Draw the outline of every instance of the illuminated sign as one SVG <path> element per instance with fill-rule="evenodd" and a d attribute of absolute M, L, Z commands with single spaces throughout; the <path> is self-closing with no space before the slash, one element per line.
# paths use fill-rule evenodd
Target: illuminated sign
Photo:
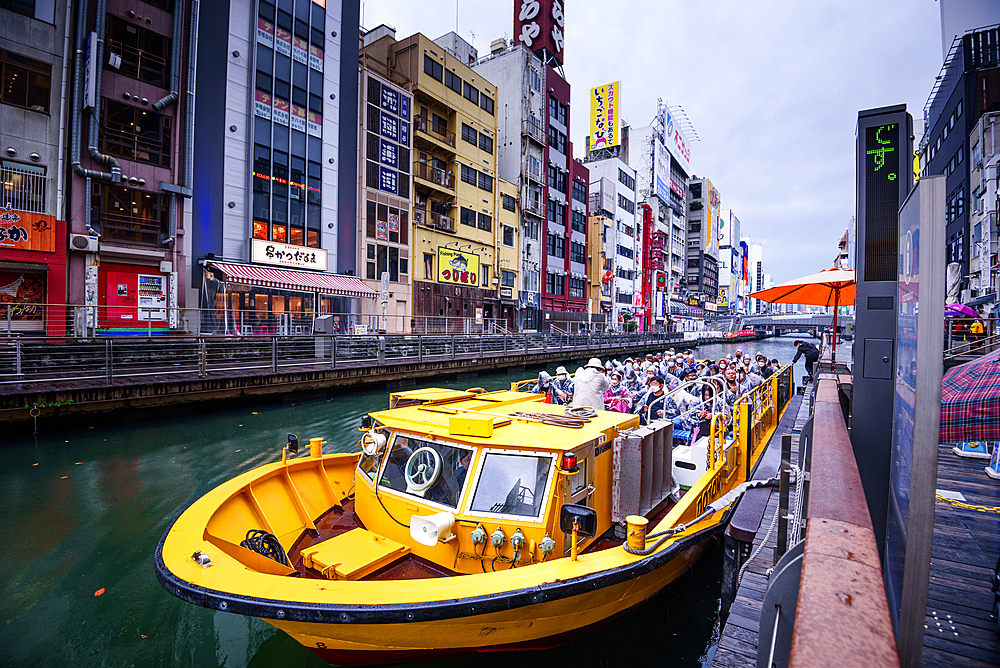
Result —
<path fill-rule="evenodd" d="M 327 251 L 319 248 L 313 248 L 287 244 L 259 239 L 252 239 L 251 254 L 251 262 L 281 266 L 288 268 L 300 268 L 324 271 L 327 269 Z"/>
<path fill-rule="evenodd" d="M 21 212 L 3 208 L 0 212 L 0 249 L 40 251 L 55 252 L 55 221 L 54 216 Z"/>
<path fill-rule="evenodd" d="M 465 252 L 439 246 L 438 253 L 437 281 L 443 283 L 478 287 L 480 264 L 479 256 L 473 253 Z"/>
<path fill-rule="evenodd" d="M 668 112 L 666 115 L 665 130 L 665 136 L 667 147 L 670 152 L 677 160 L 685 172 L 690 173 L 690 150 L 688 146 L 687 141 L 680 129 L 679 124 L 674 122 L 672 115 Z"/>
<path fill-rule="evenodd" d="M 515 17 L 514 42 L 522 44 L 533 52 L 544 50 L 561 66 L 563 62 L 565 20 L 562 0 L 523 0 L 514 3 Z"/>
<path fill-rule="evenodd" d="M 655 190 L 656 194 L 664 204 L 668 204 L 670 200 L 669 194 L 671 181 L 670 176 L 670 157 L 662 142 L 656 141 L 655 172 Z"/>
<path fill-rule="evenodd" d="M 900 173 L 900 164 L 904 164 L 899 145 L 899 124 L 866 127 L 865 148 L 865 183 L 866 193 L 865 206 L 867 232 L 865 236 L 864 263 L 864 277 L 866 281 L 894 281 L 897 277 L 897 253 L 898 241 L 896 233 L 900 191 L 898 179 L 909 175 Z"/>
<path fill-rule="evenodd" d="M 614 147 L 620 144 L 618 125 L 620 102 L 620 82 L 614 82 L 603 86 L 596 87 L 591 90 L 591 139 L 590 144 L 591 150 Z"/>

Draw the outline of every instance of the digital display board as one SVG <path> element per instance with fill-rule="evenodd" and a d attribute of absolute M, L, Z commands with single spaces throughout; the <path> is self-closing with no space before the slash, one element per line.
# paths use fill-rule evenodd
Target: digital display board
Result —
<path fill-rule="evenodd" d="M 897 265 L 899 190 L 899 179 L 909 176 L 900 172 L 901 156 L 899 140 L 899 123 L 866 127 L 865 147 L 866 233 L 864 248 L 864 281 L 896 281 Z"/>

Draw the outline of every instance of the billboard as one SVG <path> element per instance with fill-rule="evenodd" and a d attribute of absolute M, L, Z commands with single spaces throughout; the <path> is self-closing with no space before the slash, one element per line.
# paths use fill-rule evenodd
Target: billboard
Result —
<path fill-rule="evenodd" d="M 591 110 L 590 150 L 594 150 L 618 146 L 620 142 L 618 127 L 618 120 L 620 104 L 620 82 L 614 82 L 591 89 Z"/>
<path fill-rule="evenodd" d="M 661 141 L 655 140 L 655 192 L 665 205 L 669 205 L 670 199 L 669 195 L 670 189 L 670 157 Z"/>
<path fill-rule="evenodd" d="M 533 52 L 546 51 L 559 65 L 563 65 L 563 56 L 565 25 L 562 0 L 522 0 L 514 4 L 515 14 L 513 42 L 522 44 Z"/>
<path fill-rule="evenodd" d="M 690 149 L 687 140 L 681 131 L 680 125 L 668 111 L 666 115 L 665 136 L 668 150 L 675 157 L 682 168 L 687 174 L 691 175 L 690 162 Z"/>
<path fill-rule="evenodd" d="M 438 259 L 437 282 L 474 287 L 478 287 L 480 268 L 479 256 L 473 253 L 438 247 Z"/>

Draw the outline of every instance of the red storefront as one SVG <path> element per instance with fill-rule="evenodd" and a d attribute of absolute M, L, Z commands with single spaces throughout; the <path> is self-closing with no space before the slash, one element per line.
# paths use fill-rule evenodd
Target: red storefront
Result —
<path fill-rule="evenodd" d="M 105 261 L 98 268 L 97 286 L 98 296 L 98 334 L 126 335 L 130 334 L 145 335 L 149 333 L 163 335 L 169 333 L 168 312 L 177 320 L 176 309 L 168 310 L 168 301 L 171 288 L 171 277 L 169 273 L 160 271 L 158 267 L 115 263 Z"/>
<path fill-rule="evenodd" d="M 56 220 L 54 216 L 0 208 L 0 328 L 3 334 L 62 336 L 66 334 L 67 314 L 62 306 L 66 301 L 66 285 L 67 235 L 65 222 Z"/>

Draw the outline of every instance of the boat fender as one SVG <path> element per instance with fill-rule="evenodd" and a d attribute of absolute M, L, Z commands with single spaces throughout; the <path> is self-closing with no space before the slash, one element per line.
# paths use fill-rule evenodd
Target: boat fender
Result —
<path fill-rule="evenodd" d="M 542 540 L 539 545 L 543 555 L 547 557 L 554 552 L 556 545 L 554 541 L 547 532 L 545 536 Z"/>
<path fill-rule="evenodd" d="M 497 526 L 499 527 L 491 534 L 491 542 L 494 547 L 498 550 L 504 545 L 506 541 L 506 537 L 501 527 Z"/>

